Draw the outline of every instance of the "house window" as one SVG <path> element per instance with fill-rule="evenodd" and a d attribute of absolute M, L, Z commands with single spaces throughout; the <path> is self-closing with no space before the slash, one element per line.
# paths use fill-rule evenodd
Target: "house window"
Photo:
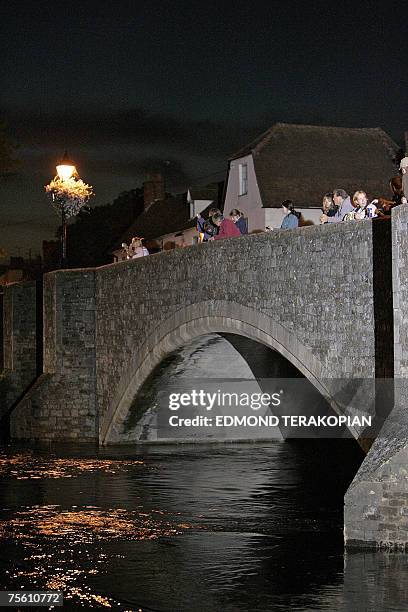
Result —
<path fill-rule="evenodd" d="M 248 193 L 248 171 L 247 164 L 239 164 L 239 194 L 240 196 L 244 195 Z"/>

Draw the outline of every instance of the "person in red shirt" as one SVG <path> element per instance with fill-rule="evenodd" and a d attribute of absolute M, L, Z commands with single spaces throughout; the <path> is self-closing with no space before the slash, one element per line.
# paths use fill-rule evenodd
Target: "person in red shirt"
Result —
<path fill-rule="evenodd" d="M 224 217 L 221 213 L 217 213 L 212 216 L 212 221 L 219 229 L 218 234 L 209 240 L 217 240 L 230 237 L 238 236 L 242 235 L 239 229 L 233 221 Z"/>

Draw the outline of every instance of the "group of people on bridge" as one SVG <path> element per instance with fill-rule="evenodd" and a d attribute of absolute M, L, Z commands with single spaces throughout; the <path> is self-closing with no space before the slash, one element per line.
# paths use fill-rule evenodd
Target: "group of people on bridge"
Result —
<path fill-rule="evenodd" d="M 369 201 L 366 191 L 361 190 L 357 190 L 351 199 L 344 189 L 336 189 L 331 193 L 324 194 L 322 208 L 323 213 L 320 218 L 320 223 L 332 223 L 343 221 L 361 220 L 365 218 L 389 218 L 393 207 L 406 201 L 402 187 L 402 180 L 400 176 L 396 176 L 390 179 L 390 187 L 393 195 L 391 200 L 380 197 Z"/>
<path fill-rule="evenodd" d="M 408 157 L 404 157 L 400 166 L 401 174 L 391 178 L 389 182 L 392 195 L 392 200 L 380 197 L 369 200 L 366 192 L 362 190 L 356 190 L 352 197 L 343 189 L 339 188 L 323 195 L 322 204 L 322 213 L 320 217 L 320 224 L 354 221 L 370 218 L 390 218 L 392 208 L 402 203 L 407 203 L 408 185 Z M 224 217 L 219 209 L 211 208 L 208 214 L 208 219 L 204 219 L 201 215 L 197 215 L 197 230 L 199 234 L 199 241 L 203 242 L 241 235 L 248 233 L 248 224 L 243 212 L 235 209 L 230 212 L 229 219 Z M 292 200 L 284 200 L 282 206 L 284 217 L 279 229 L 295 229 L 300 225 L 301 213 L 296 210 Z M 271 227 L 267 227 L 265 231 L 271 231 Z"/>
<path fill-rule="evenodd" d="M 229 218 L 226 218 L 218 208 L 210 208 L 207 221 L 199 213 L 197 216 L 197 230 L 199 234 L 199 242 L 204 242 L 248 234 L 248 223 L 243 212 L 236 209 L 231 210 Z"/>
<path fill-rule="evenodd" d="M 407 203 L 408 191 L 408 157 L 404 157 L 400 164 L 400 174 L 391 178 L 389 182 L 392 195 L 391 200 L 379 196 L 370 201 L 365 190 L 356 190 L 352 197 L 343 189 L 337 188 L 331 192 L 324 194 L 322 201 L 322 213 L 319 220 L 321 224 L 354 221 L 370 218 L 390 218 L 392 208 L 402 203 Z M 196 217 L 196 227 L 199 237 L 199 242 L 213 241 L 248 234 L 248 222 L 244 212 L 237 209 L 232 209 L 226 218 L 219 208 L 212 207 L 208 212 L 208 217 L 204 218 L 200 212 Z M 281 204 L 284 216 L 280 229 L 295 229 L 300 225 L 301 213 L 296 210 L 292 200 L 285 200 Z M 134 237 L 129 245 L 122 244 L 128 259 L 132 259 L 149 255 L 149 251 L 142 243 L 142 238 Z M 264 231 L 271 231 L 271 227 L 266 227 Z"/>

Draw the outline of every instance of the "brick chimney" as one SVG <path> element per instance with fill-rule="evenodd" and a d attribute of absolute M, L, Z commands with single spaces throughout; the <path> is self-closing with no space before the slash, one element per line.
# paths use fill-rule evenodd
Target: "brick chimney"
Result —
<path fill-rule="evenodd" d="M 165 187 L 164 180 L 163 176 L 159 173 L 153 173 L 147 175 L 147 180 L 143 183 L 144 197 L 144 210 L 147 210 L 154 202 L 159 200 L 162 201 L 165 199 Z"/>

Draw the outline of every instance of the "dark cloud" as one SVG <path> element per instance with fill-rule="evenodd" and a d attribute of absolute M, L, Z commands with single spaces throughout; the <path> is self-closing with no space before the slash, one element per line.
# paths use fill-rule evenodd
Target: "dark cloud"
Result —
<path fill-rule="evenodd" d="M 140 108 L 109 111 L 90 111 L 79 109 L 60 113 L 50 112 L 9 110 L 2 113 L 8 123 L 8 131 L 18 142 L 33 147 L 47 146 L 60 148 L 66 141 L 70 149 L 74 147 L 132 145 L 136 147 L 148 145 L 155 146 L 160 145 L 179 149 L 186 152 L 216 157 L 222 155 L 227 157 L 244 144 L 258 132 L 268 126 L 248 125 L 231 122 L 219 122 L 207 120 L 189 120 L 165 114 L 154 114 Z"/>

